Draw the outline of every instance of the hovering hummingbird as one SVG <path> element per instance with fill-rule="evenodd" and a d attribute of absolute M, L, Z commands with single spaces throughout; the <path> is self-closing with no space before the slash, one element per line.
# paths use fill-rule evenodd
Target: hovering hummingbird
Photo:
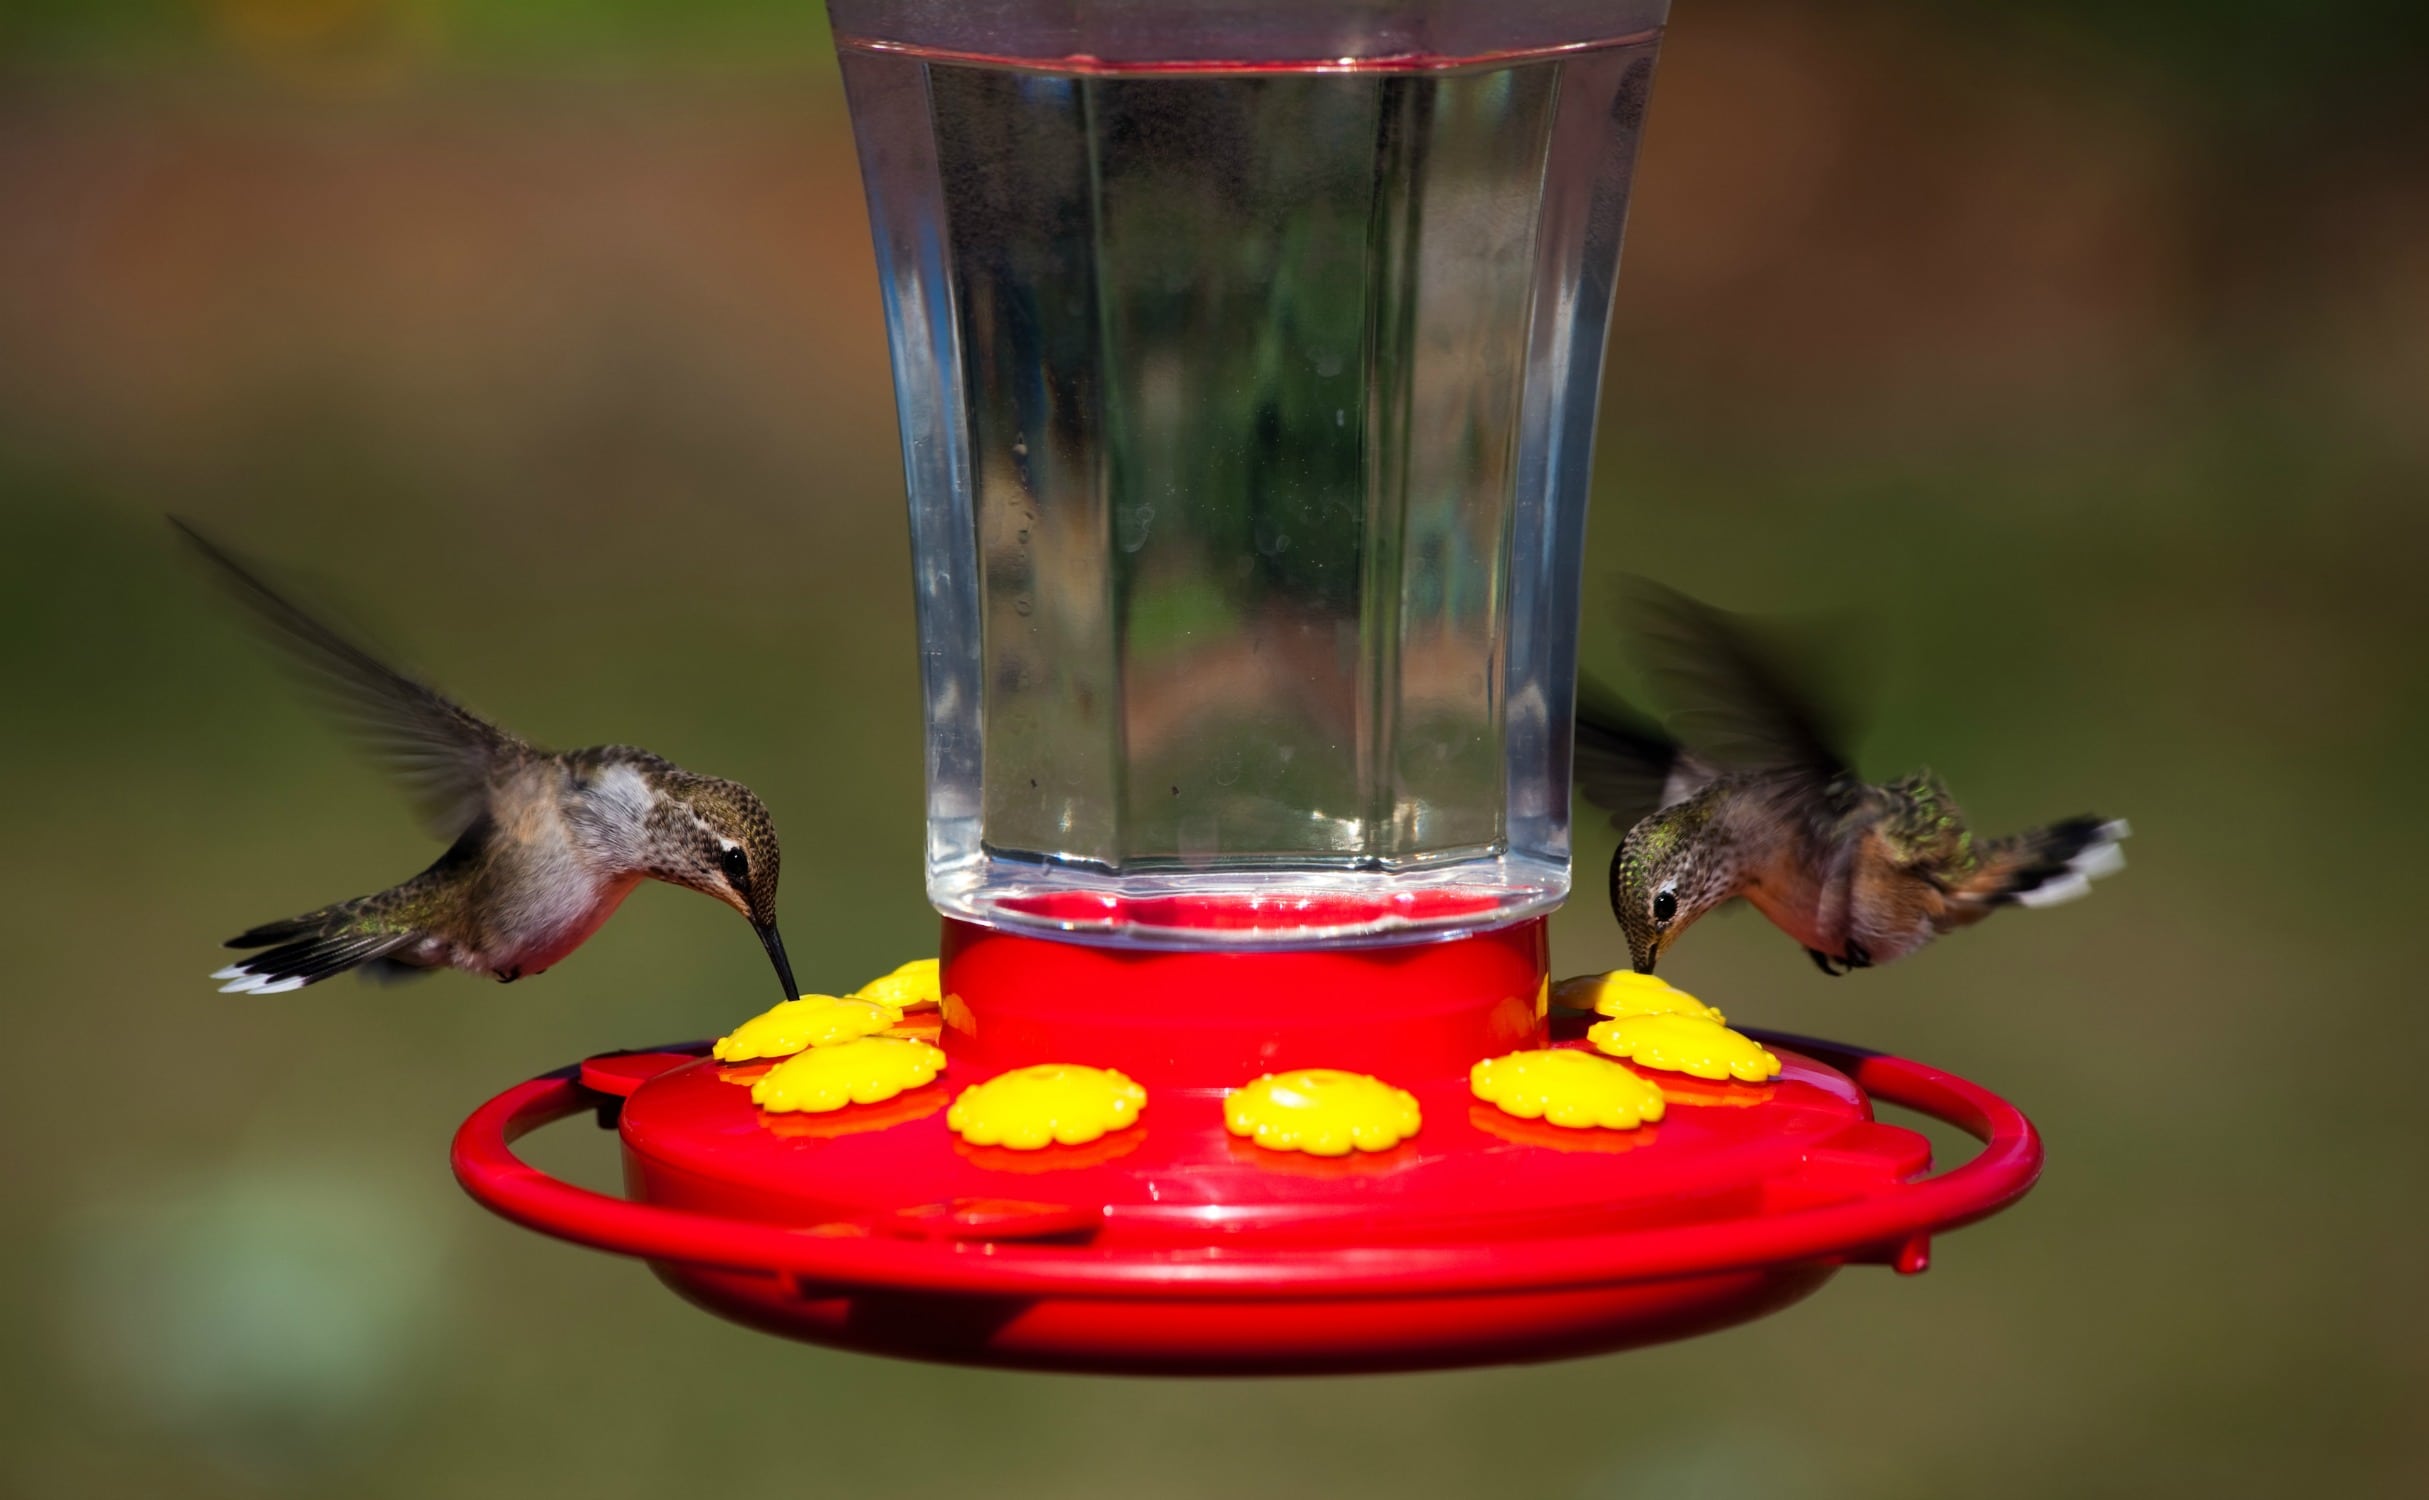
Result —
<path fill-rule="evenodd" d="M 1838 747 L 1836 728 L 1744 621 L 1666 589 L 1641 584 L 1641 643 L 1675 710 L 1668 734 L 1593 681 L 1580 679 L 1575 762 L 1580 790 L 1625 832 L 1610 871 L 1610 897 L 1639 973 L 1650 973 L 1682 932 L 1712 908 L 1741 896 L 1804 947 L 1821 971 L 1832 976 L 1894 960 L 2005 905 L 2046 906 L 2086 894 L 2092 880 L 2121 868 L 2126 822 L 2084 816 L 2000 839 L 1977 839 L 1940 778 L 1924 769 L 1882 786 L 1862 781 Z"/>
<path fill-rule="evenodd" d="M 744 914 L 761 940 L 789 999 L 798 994 L 775 920 L 780 844 L 761 799 L 740 783 L 694 774 L 647 750 L 618 745 L 551 753 L 483 720 L 427 685 L 397 671 L 291 602 L 189 525 L 171 520 L 417 800 L 433 832 L 453 842 L 427 870 L 392 888 L 245 931 L 226 946 L 264 950 L 214 973 L 224 992 L 279 994 L 358 968 L 393 974 L 448 966 L 511 981 L 547 970 L 589 939 L 644 878 L 705 892 Z"/>

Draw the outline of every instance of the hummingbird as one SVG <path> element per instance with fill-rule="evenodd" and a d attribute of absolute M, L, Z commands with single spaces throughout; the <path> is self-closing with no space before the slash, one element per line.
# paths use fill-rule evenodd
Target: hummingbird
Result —
<path fill-rule="evenodd" d="M 2086 895 L 2093 880 L 2122 868 L 2126 822 L 2084 815 L 2002 838 L 1977 838 L 1942 780 L 1926 768 L 1881 785 L 1862 780 L 1840 748 L 1840 730 L 1752 623 L 1656 585 L 1639 584 L 1637 636 L 1675 709 L 1666 731 L 1591 678 L 1580 678 L 1575 763 L 1580 790 L 1625 832 L 1610 869 L 1610 898 L 1638 973 L 1650 974 L 1681 933 L 1707 912 L 1741 896 L 1802 946 L 1822 973 L 1834 976 L 1892 961 L 2006 906 L 2044 907 Z"/>
<path fill-rule="evenodd" d="M 789 1000 L 798 994 L 775 918 L 781 852 L 773 821 L 758 796 L 739 782 L 695 774 L 647 750 L 620 744 L 557 752 L 543 749 L 470 712 L 431 686 L 392 667 L 295 604 L 187 523 L 171 521 L 367 747 L 412 793 L 433 833 L 450 843 L 428 869 L 389 889 L 255 927 L 227 941 L 228 948 L 259 951 L 214 973 L 225 993 L 281 994 L 353 969 L 386 976 L 451 967 L 509 982 L 548 970 L 593 935 L 644 878 L 704 892 L 741 912 L 762 942 Z"/>

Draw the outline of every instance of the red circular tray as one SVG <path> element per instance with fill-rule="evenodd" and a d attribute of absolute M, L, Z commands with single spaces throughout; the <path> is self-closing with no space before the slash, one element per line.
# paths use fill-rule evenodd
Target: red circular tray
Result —
<path fill-rule="evenodd" d="M 605 1057 L 519 1085 L 481 1107 L 456 1136 L 454 1170 L 472 1196 L 511 1220 L 575 1242 L 646 1259 L 684 1296 L 751 1325 L 844 1348 L 974 1363 L 1104 1371 L 1247 1372 L 1416 1368 L 1594 1352 L 1696 1333 L 1793 1303 L 1850 1261 L 1923 1268 L 1929 1236 L 2000 1210 L 2032 1186 L 2043 1156 L 2034 1128 L 2016 1108 L 1978 1086 L 1922 1064 L 1826 1043 L 1765 1034 L 1787 1071 L 1761 1089 L 1657 1076 L 1672 1097 L 1664 1120 L 1637 1132 L 1573 1131 L 1512 1119 L 1467 1098 L 1463 1076 L 1415 1083 L 1426 1127 L 1394 1151 L 1331 1162 L 1258 1150 L 1223 1133 L 1217 1090 L 1155 1085 L 1142 1123 L 1089 1146 L 1025 1153 L 967 1147 L 944 1129 L 943 1103 L 998 1067 L 959 1053 L 945 1080 L 887 1103 L 824 1116 L 763 1116 L 747 1099 L 750 1073 L 705 1061 L 698 1046 Z M 618 1118 L 632 1200 L 594 1193 L 541 1173 L 512 1152 L 519 1135 L 588 1108 Z M 1871 1119 L 1874 1100 L 1916 1109 L 1973 1133 L 1985 1148 L 1957 1169 L 1931 1177 L 1921 1136 Z"/>

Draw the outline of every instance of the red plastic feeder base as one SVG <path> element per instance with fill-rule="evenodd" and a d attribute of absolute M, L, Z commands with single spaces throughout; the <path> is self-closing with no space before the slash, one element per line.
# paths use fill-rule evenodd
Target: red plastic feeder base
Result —
<path fill-rule="evenodd" d="M 976 1364 L 1093 1371 L 1239 1373 L 1414 1369 L 1602 1352 L 1711 1330 L 1787 1306 L 1854 1261 L 1922 1269 L 1929 1237 L 2013 1203 L 2038 1176 L 2042 1146 L 2022 1113 L 1976 1085 L 1913 1062 L 1790 1037 L 1764 1037 L 1787 1067 L 1768 1085 L 1709 1084 L 1664 1073 L 1665 1117 L 1636 1131 L 1574 1130 L 1512 1118 L 1470 1096 L 1466 1071 L 1477 1058 L 1575 1038 L 1539 1016 L 1545 953 L 1540 921 L 1436 943 L 1278 952 L 1137 951 L 1066 943 L 947 922 L 942 1039 L 952 1061 L 938 1082 L 883 1103 L 826 1114 L 762 1114 L 746 1087 L 761 1069 L 715 1064 L 699 1046 L 600 1057 L 508 1090 L 473 1114 L 455 1139 L 455 1171 L 473 1197 L 516 1223 L 644 1260 L 687 1299 L 752 1326 L 842 1348 Z M 1327 1160 L 1265 1150 L 1224 1130 L 1222 1092 L 1265 1072 L 1314 1065 L 1372 1073 L 1417 1095 L 1423 1129 L 1390 1151 Z M 1023 1152 L 966 1145 L 944 1125 L 952 1095 L 1007 1068 L 1044 1060 L 1120 1068 L 1150 1090 L 1140 1123 L 1086 1145 Z M 520 1134 L 587 1109 L 619 1124 L 630 1199 L 594 1193 L 540 1173 L 512 1153 Z M 1972 1161 L 1934 1177 L 1922 1136 L 1872 1119 L 1876 1099 L 1946 1120 L 1985 1142 Z"/>

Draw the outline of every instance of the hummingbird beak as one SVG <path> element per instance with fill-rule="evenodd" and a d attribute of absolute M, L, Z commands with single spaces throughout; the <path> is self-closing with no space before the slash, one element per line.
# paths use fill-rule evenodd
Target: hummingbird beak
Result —
<path fill-rule="evenodd" d="M 799 994 L 778 929 L 772 920 L 765 923 L 754 922 L 753 927 L 763 944 L 778 974 L 784 990 L 784 998 L 788 1001 L 798 998 Z"/>

